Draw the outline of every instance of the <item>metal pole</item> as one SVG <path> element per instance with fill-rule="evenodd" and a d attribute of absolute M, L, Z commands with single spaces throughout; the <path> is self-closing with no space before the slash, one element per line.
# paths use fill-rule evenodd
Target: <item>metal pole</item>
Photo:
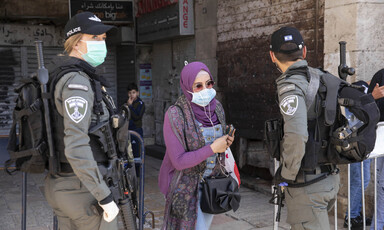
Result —
<path fill-rule="evenodd" d="M 139 230 L 143 230 L 144 222 L 145 224 L 144 205 L 144 187 L 145 169 L 144 165 L 145 155 L 145 151 L 144 142 L 140 135 L 136 132 L 131 130 L 129 130 L 130 135 L 132 135 L 136 137 L 140 144 L 140 149 L 141 151 L 140 158 L 135 158 L 133 162 L 141 164 L 140 165 L 140 173 L 139 188 L 140 186 L 139 195 L 139 207 L 138 211 L 139 223 Z"/>
<path fill-rule="evenodd" d="M 54 213 L 53 220 L 53 230 L 58 230 L 58 222 L 57 217 Z"/>
<path fill-rule="evenodd" d="M 351 212 L 350 207 L 350 164 L 348 164 L 348 230 L 352 229 L 351 228 L 350 215 L 350 210 Z"/>
<path fill-rule="evenodd" d="M 334 208 L 335 206 L 334 211 L 334 216 L 335 230 L 337 230 L 338 229 L 337 224 L 337 219 L 338 221 L 337 214 L 337 194 L 336 197 Z"/>
<path fill-rule="evenodd" d="M 145 224 L 144 209 L 144 186 L 145 170 L 145 166 L 144 162 L 145 156 L 145 150 L 143 140 L 139 135 L 140 144 L 141 148 L 141 153 L 140 158 L 141 162 L 140 167 L 141 172 L 140 185 L 140 201 L 141 205 L 139 207 L 140 221 L 140 225 L 139 230 L 143 230 L 144 222 Z"/>
<path fill-rule="evenodd" d="M 375 221 L 374 225 L 374 229 L 377 230 L 377 157 L 375 157 L 374 160 L 374 217 Z"/>
<path fill-rule="evenodd" d="M 278 223 L 279 225 L 278 221 L 276 221 L 277 214 L 278 210 L 278 206 L 279 205 L 274 205 L 274 218 L 273 216 L 274 225 L 273 229 L 276 230 L 278 230 Z M 274 172 L 276 173 L 277 170 L 279 166 L 279 160 L 278 162 L 275 158 L 274 160 Z M 278 204 L 277 203 L 278 198 L 276 197 L 274 202 L 276 203 L 274 204 Z M 274 191 L 274 185 L 272 185 L 272 195 Z"/>
<path fill-rule="evenodd" d="M 365 161 L 362 161 L 361 163 L 360 161 L 361 171 L 361 183 L 362 199 L 362 204 L 363 220 L 363 230 L 367 229 L 366 228 L 366 226 L 365 219 L 366 221 L 365 210 L 365 197 L 364 180 L 364 163 L 362 163 Z"/>
<path fill-rule="evenodd" d="M 27 174 L 26 172 L 22 172 L 22 213 L 21 224 L 21 228 L 22 230 L 26 230 L 26 225 L 27 207 Z"/>

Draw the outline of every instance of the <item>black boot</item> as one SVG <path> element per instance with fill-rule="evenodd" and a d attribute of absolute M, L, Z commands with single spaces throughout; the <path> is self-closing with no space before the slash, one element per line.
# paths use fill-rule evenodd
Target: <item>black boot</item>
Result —
<path fill-rule="evenodd" d="M 351 224 L 351 229 L 358 230 L 363 229 L 363 221 L 361 216 L 358 216 L 354 218 L 351 218 L 350 222 Z M 348 228 L 348 216 L 345 216 L 344 223 L 344 227 L 347 228 Z"/>

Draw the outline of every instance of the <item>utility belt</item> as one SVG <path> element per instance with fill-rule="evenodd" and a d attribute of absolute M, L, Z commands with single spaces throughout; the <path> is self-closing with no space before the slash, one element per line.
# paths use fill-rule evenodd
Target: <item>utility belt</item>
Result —
<path fill-rule="evenodd" d="M 300 187 L 307 186 L 311 184 L 313 184 L 326 178 L 330 175 L 335 175 L 339 173 L 339 169 L 334 164 L 330 164 L 328 165 L 324 165 L 316 166 L 314 170 L 306 171 L 300 169 L 296 177 L 295 183 L 291 183 L 287 186 L 289 187 Z"/>

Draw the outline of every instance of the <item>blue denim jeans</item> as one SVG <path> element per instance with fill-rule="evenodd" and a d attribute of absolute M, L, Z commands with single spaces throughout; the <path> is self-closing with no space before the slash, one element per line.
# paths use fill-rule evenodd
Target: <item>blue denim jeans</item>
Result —
<path fill-rule="evenodd" d="M 378 230 L 382 230 L 384 226 L 384 157 L 381 157 L 377 158 L 377 208 L 377 228 Z M 371 226 L 371 230 L 374 230 L 375 222 L 375 218 L 373 218 Z"/>
<path fill-rule="evenodd" d="M 214 214 L 205 213 L 201 211 L 200 204 L 201 196 L 202 192 L 201 185 L 199 185 L 198 199 L 198 203 L 197 207 L 198 211 L 197 213 L 196 230 L 209 230 L 211 224 L 214 216 Z"/>
<path fill-rule="evenodd" d="M 356 163 L 350 164 L 350 196 L 351 214 L 351 218 L 355 218 L 360 215 L 360 213 L 362 209 L 362 201 L 361 180 L 361 163 L 360 162 Z M 366 189 L 369 183 L 370 177 L 370 159 L 368 159 L 363 161 L 364 181 L 364 190 Z M 348 211 L 347 209 L 346 216 L 348 216 Z"/>
<path fill-rule="evenodd" d="M 202 187 L 200 183 L 199 185 L 198 200 L 197 210 L 198 208 L 196 226 L 195 230 L 209 230 L 211 224 L 214 216 L 214 214 L 205 213 L 201 211 L 200 204 L 201 197 L 202 191 Z M 198 122 L 200 130 L 201 131 L 203 135 L 205 140 L 205 144 L 208 145 L 214 142 L 214 140 L 222 136 L 223 134 L 222 128 L 221 124 L 216 125 L 213 127 L 203 127 L 201 123 L 199 122 Z M 203 177 L 207 177 L 207 176 L 211 175 L 212 171 L 216 164 L 216 154 L 213 154 L 213 155 L 207 158 L 206 161 L 206 169 L 203 175 Z"/>

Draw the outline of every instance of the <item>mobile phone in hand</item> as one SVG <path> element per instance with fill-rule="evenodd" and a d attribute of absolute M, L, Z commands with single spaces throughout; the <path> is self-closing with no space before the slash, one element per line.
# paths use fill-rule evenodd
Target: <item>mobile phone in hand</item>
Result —
<path fill-rule="evenodd" d="M 233 136 L 235 128 L 233 128 L 235 127 L 231 124 L 227 126 L 227 133 L 229 136 Z"/>

